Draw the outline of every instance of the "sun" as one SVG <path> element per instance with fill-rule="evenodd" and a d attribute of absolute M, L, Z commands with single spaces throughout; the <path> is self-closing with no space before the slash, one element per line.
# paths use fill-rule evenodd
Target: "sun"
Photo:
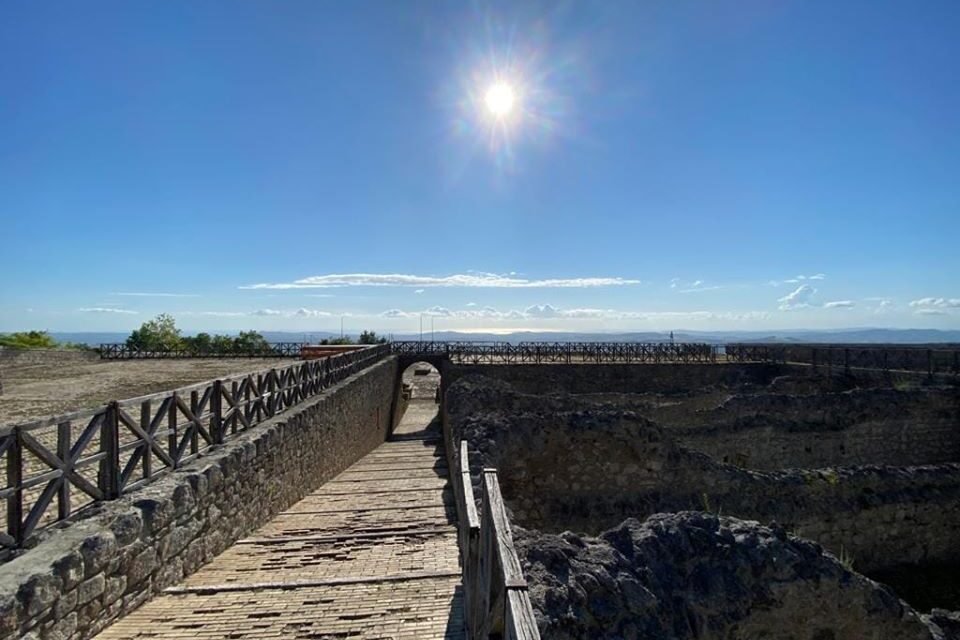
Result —
<path fill-rule="evenodd" d="M 496 82 L 489 87 L 485 95 L 485 103 L 490 113 L 497 118 L 502 118 L 508 115 L 513 109 L 515 105 L 516 99 L 514 90 L 512 86 L 503 82 Z"/>

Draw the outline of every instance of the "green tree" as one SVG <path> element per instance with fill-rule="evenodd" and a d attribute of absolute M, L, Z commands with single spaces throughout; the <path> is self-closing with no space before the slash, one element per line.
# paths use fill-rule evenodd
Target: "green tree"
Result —
<path fill-rule="evenodd" d="M 374 331 L 363 330 L 359 337 L 358 344 L 367 345 L 386 343 L 386 337 L 378 337 Z"/>
<path fill-rule="evenodd" d="M 271 348 L 269 343 L 259 332 L 253 331 L 241 332 L 237 337 L 233 339 L 235 352 L 245 354 L 261 354 L 269 352 Z"/>
<path fill-rule="evenodd" d="M 179 330 L 176 326 L 174 318 L 168 314 L 160 314 L 155 318 L 143 323 L 139 329 L 133 331 L 126 341 L 128 347 L 149 351 L 170 350 L 182 347 L 183 343 Z"/>
<path fill-rule="evenodd" d="M 209 333 L 202 332 L 192 337 L 185 337 L 182 339 L 185 347 L 194 353 L 201 354 L 213 352 L 213 338 Z"/>
<path fill-rule="evenodd" d="M 46 331 L 38 331 L 34 330 L 25 332 L 17 332 L 9 334 L 0 334 L 0 346 L 23 349 L 34 348 L 56 348 L 60 346 L 54 338 Z"/>
<path fill-rule="evenodd" d="M 325 338 L 320 341 L 320 345 L 350 345 L 354 344 L 352 339 L 348 336 L 342 336 L 344 337 L 330 338 Z"/>
<path fill-rule="evenodd" d="M 233 337 L 222 335 L 214 335 L 211 341 L 211 351 L 218 353 L 233 353 L 235 347 Z"/>

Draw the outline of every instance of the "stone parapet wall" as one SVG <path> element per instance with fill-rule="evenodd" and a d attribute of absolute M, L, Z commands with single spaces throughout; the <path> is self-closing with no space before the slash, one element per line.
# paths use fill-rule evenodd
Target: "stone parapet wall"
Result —
<path fill-rule="evenodd" d="M 116 501 L 104 503 L 86 512 L 82 519 L 45 533 L 38 545 L 0 567 L 0 638 L 87 638 L 169 586 L 176 584 L 235 542 L 382 443 L 390 430 L 397 368 L 396 358 L 391 357 L 358 373 L 274 419 L 256 427 L 196 461 Z"/>
<path fill-rule="evenodd" d="M 776 364 L 615 364 L 473 365 L 454 365 L 447 362 L 441 369 L 445 389 L 463 376 L 478 375 L 506 382 L 519 392 L 532 394 L 646 393 L 669 393 L 718 384 L 766 384 L 784 371 L 783 366 Z"/>

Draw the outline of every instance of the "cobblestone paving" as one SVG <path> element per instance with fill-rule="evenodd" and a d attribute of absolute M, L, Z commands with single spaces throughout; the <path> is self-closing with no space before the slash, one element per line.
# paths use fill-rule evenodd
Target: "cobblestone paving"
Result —
<path fill-rule="evenodd" d="M 392 439 L 248 537 L 240 541 L 195 574 L 110 627 L 99 636 L 106 640 L 204 638 L 259 639 L 263 638 L 400 640 L 465 639 L 463 599 L 459 568 L 454 501 L 447 480 L 447 470 L 433 400 L 414 399 Z"/>

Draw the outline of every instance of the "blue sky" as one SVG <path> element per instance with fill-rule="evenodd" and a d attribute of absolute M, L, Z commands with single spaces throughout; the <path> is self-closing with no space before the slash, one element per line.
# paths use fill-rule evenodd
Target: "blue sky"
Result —
<path fill-rule="evenodd" d="M 340 329 L 417 330 L 421 313 L 433 315 L 437 329 L 506 329 L 628 330 L 883 327 L 960 328 L 960 2 L 657 2 L 469 3 L 459 2 L 21 2 L 0 0 L 0 330 L 127 330 L 159 312 L 171 312 L 185 329 Z M 507 114 L 491 114 L 484 98 L 497 83 L 510 87 L 515 105 Z"/>

